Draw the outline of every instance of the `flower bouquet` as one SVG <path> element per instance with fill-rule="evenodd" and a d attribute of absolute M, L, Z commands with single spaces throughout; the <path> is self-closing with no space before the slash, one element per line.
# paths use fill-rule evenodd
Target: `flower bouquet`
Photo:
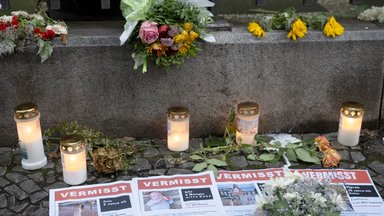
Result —
<path fill-rule="evenodd" d="M 297 171 L 293 173 L 285 169 L 285 173 L 284 177 L 279 177 L 270 180 L 265 183 L 261 195 L 256 195 L 256 206 L 255 215 L 277 215 L 288 216 L 311 215 L 333 216 L 340 215 L 340 212 L 347 206 L 342 198 L 342 188 L 332 186 L 329 181 L 321 181 L 311 178 L 305 178 L 300 174 Z"/>
<path fill-rule="evenodd" d="M 62 42 L 66 43 L 68 31 L 66 24 L 63 22 L 59 22 L 51 19 L 42 11 L 37 12 L 39 13 L 29 14 L 24 11 L 13 11 L 9 17 L 5 15 L 0 17 L 0 56 L 14 53 L 17 50 L 22 50 L 26 43 L 33 42 L 31 43 L 36 43 L 39 49 L 38 54 L 41 58 L 41 62 L 44 62 L 51 54 L 53 50 L 52 44 L 51 42 L 54 37 L 60 36 Z"/>
<path fill-rule="evenodd" d="M 195 56 L 199 49 L 195 41 L 199 37 L 209 42 L 215 41 L 212 35 L 207 34 L 204 28 L 208 23 L 212 22 L 212 15 L 205 7 L 212 7 L 214 4 L 206 0 L 122 0 L 120 8 L 126 20 L 125 29 L 120 38 L 122 46 L 129 38 L 129 44 L 133 47 L 133 52 L 132 56 L 135 62 L 134 69 L 143 66 L 142 73 L 147 72 L 148 59 L 153 60 L 156 65 L 167 67 L 177 64 L 182 64 L 185 57 L 191 56 Z"/>

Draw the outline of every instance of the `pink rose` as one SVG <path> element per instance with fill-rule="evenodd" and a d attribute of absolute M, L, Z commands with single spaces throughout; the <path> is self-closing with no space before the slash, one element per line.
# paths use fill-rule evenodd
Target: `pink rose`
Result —
<path fill-rule="evenodd" d="M 141 24 L 141 25 L 139 33 L 139 37 L 140 37 L 143 43 L 150 44 L 154 42 L 158 39 L 159 35 L 157 24 L 156 22 L 152 22 L 150 23 L 147 21 L 146 21 Z"/>

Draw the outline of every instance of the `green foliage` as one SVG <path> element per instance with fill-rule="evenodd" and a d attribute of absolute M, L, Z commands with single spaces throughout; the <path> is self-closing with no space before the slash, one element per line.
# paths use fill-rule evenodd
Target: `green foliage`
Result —
<path fill-rule="evenodd" d="M 38 45 L 39 49 L 37 54 L 41 57 L 41 63 L 42 63 L 50 57 L 53 51 L 53 47 L 51 42 L 50 41 L 46 41 L 41 39 L 38 39 Z"/>
<path fill-rule="evenodd" d="M 262 17 L 259 23 L 265 31 L 279 30 L 283 29 L 284 30 L 290 30 L 293 22 L 299 18 L 303 20 L 310 29 L 319 30 L 323 30 L 324 27 L 330 15 L 324 14 L 318 14 L 311 16 L 301 16 L 296 12 L 294 8 L 288 8 L 281 12 L 268 11 L 267 12 L 274 13 L 273 15 L 269 15 Z M 264 13 L 267 11 L 260 10 L 254 10 L 254 12 L 260 12 Z"/>

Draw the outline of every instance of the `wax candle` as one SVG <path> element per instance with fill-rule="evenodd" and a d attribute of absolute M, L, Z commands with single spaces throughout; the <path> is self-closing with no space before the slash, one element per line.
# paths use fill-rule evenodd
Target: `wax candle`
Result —
<path fill-rule="evenodd" d="M 342 106 L 340 114 L 339 128 L 338 135 L 338 142 L 343 145 L 350 146 L 354 146 L 358 144 L 359 140 L 362 123 L 364 111 L 363 105 L 359 103 L 355 102 L 345 102 Z"/>
<path fill-rule="evenodd" d="M 255 136 L 258 132 L 259 114 L 259 107 L 257 103 L 253 102 L 243 102 L 238 104 L 237 109 L 235 122 L 236 132 L 236 143 L 239 144 L 247 144 L 256 145 Z"/>
<path fill-rule="evenodd" d="M 61 156 L 63 171 L 63 178 L 65 183 L 72 185 L 77 185 L 82 183 L 86 181 L 87 177 L 86 151 L 85 146 L 85 142 L 82 136 L 78 135 L 70 135 L 63 138 L 60 142 Z"/>
<path fill-rule="evenodd" d="M 21 155 L 22 159 L 21 164 L 24 169 L 29 170 L 35 170 L 41 168 L 47 164 L 47 159 L 44 153 L 44 149 L 40 124 L 40 114 L 35 103 L 25 103 L 18 105 L 15 109 L 15 114 L 14 118 L 16 123 L 19 141 Z"/>
<path fill-rule="evenodd" d="M 168 147 L 171 151 L 184 151 L 188 149 L 189 147 L 189 117 L 190 117 L 188 108 L 184 107 L 176 106 L 178 107 L 172 107 L 168 109 L 168 125 L 167 129 L 168 133 L 167 141 Z"/>

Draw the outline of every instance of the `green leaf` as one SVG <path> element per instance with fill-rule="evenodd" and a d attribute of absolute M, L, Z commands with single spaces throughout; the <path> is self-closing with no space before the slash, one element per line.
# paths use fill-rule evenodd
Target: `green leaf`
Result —
<path fill-rule="evenodd" d="M 49 58 L 53 51 L 52 43 L 49 41 L 47 41 L 40 39 L 39 38 L 38 43 L 39 50 L 37 54 L 40 55 L 42 63 Z"/>
<path fill-rule="evenodd" d="M 249 154 L 254 152 L 254 146 L 247 144 L 243 144 L 241 148 L 244 152 Z"/>
<path fill-rule="evenodd" d="M 208 164 L 218 166 L 228 166 L 228 164 L 224 161 L 214 158 L 210 159 L 208 159 L 207 162 Z"/>
<path fill-rule="evenodd" d="M 210 164 L 207 168 L 207 170 L 212 171 L 213 172 L 215 177 L 219 176 L 218 175 L 218 170 L 215 166 L 211 165 Z"/>
<path fill-rule="evenodd" d="M 203 160 L 204 158 L 204 157 L 194 154 L 193 156 L 192 154 L 190 158 L 193 160 Z"/>
<path fill-rule="evenodd" d="M 203 162 L 196 164 L 193 168 L 192 170 L 196 172 L 199 172 L 206 168 L 207 168 L 208 165 L 207 162 Z"/>
<path fill-rule="evenodd" d="M 209 147 L 214 147 L 226 145 L 226 143 L 224 139 L 222 138 L 217 137 L 213 136 L 209 136 L 206 140 L 206 145 Z"/>
<path fill-rule="evenodd" d="M 286 146 L 287 149 L 294 149 L 299 147 L 300 145 L 300 143 L 288 143 Z"/>
<path fill-rule="evenodd" d="M 321 164 L 320 160 L 317 156 L 313 155 L 310 154 L 310 152 L 302 148 L 299 148 L 295 149 L 295 152 L 299 160 L 300 159 L 301 161 L 308 162 L 318 164 L 320 165 Z"/>
<path fill-rule="evenodd" d="M 235 119 L 235 113 L 233 109 L 232 109 L 229 116 L 229 121 L 228 119 L 229 123 L 234 123 Z"/>
<path fill-rule="evenodd" d="M 286 151 L 286 155 L 289 160 L 289 161 L 296 162 L 297 162 L 297 159 L 295 151 L 292 149 L 287 149 Z"/>
<path fill-rule="evenodd" d="M 247 156 L 247 160 L 249 160 L 253 161 L 257 159 L 255 154 L 250 154 Z"/>
<path fill-rule="evenodd" d="M 260 161 L 271 162 L 275 160 L 276 156 L 275 154 L 271 153 L 264 153 L 260 155 L 259 158 Z"/>

